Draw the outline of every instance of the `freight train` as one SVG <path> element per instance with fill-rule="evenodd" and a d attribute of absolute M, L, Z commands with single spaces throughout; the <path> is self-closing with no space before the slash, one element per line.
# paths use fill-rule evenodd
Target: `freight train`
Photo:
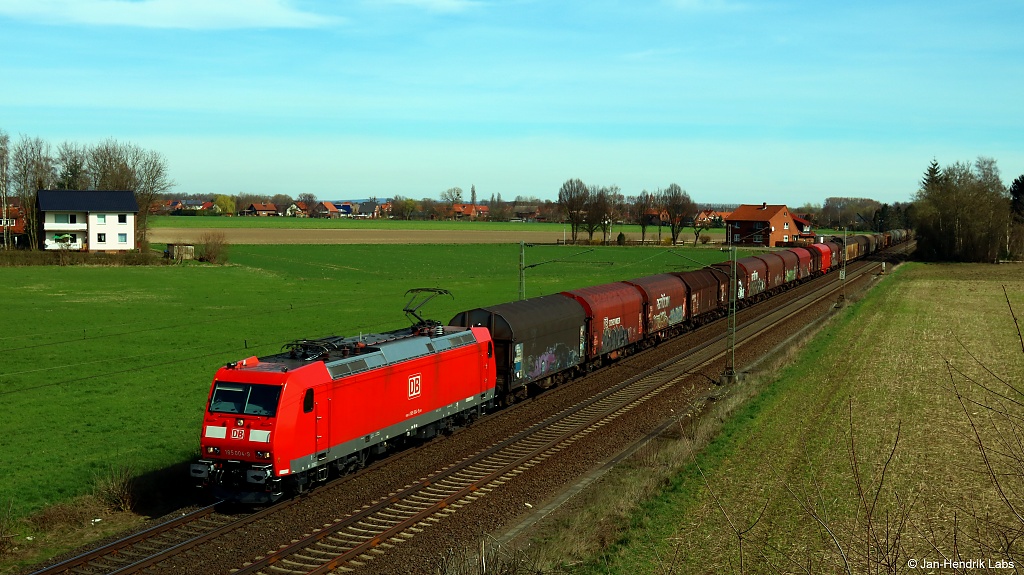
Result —
<path fill-rule="evenodd" d="M 200 436 L 200 457 L 189 469 L 194 482 L 218 498 L 253 504 L 268 503 L 290 493 L 299 493 L 332 475 L 360 469 L 370 460 L 414 439 L 424 440 L 466 424 L 484 414 L 527 397 L 532 391 L 550 388 L 727 314 L 732 270 L 731 260 L 694 271 L 665 273 L 459 312 L 445 325 L 421 318 L 416 312 L 428 299 L 447 292 L 436 289 L 414 290 L 406 311 L 414 321 L 412 327 L 381 333 L 294 341 L 277 354 L 234 361 L 217 370 L 210 388 Z M 883 234 L 859 235 L 737 259 L 735 297 L 740 307 L 762 300 L 803 281 L 832 272 L 843 264 L 912 238 L 909 230 L 894 230 Z"/>

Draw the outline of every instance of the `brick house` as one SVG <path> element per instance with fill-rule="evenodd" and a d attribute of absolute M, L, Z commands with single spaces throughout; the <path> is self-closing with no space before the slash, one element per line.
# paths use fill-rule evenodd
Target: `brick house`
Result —
<path fill-rule="evenodd" d="M 726 221 L 728 242 L 740 245 L 750 245 L 772 247 L 796 240 L 799 232 L 788 207 L 784 205 L 769 205 L 764 203 L 760 205 L 742 205 L 732 212 Z"/>
<path fill-rule="evenodd" d="M 456 219 L 488 219 L 489 209 L 486 205 L 478 205 L 462 203 L 452 205 L 452 216 Z"/>
<path fill-rule="evenodd" d="M 310 217 L 325 218 L 337 218 L 341 217 L 341 212 L 332 202 L 322 201 L 315 206 L 314 206 L 310 213 Z"/>
<path fill-rule="evenodd" d="M 16 198 L 8 198 L 6 204 L 0 204 L 0 238 L 5 238 L 13 246 L 24 246 L 25 238 L 25 219 L 23 210 L 21 208 L 20 200 Z M 0 239 L 0 246 L 4 240 Z"/>
<path fill-rule="evenodd" d="M 262 216 L 260 217 L 274 216 L 278 215 L 277 207 L 271 203 L 255 203 L 250 205 L 240 213 L 241 215 L 248 216 Z"/>
<path fill-rule="evenodd" d="M 80 251 L 105 252 L 120 252 L 134 250 L 136 246 L 136 218 L 139 208 L 133 191 L 57 190 L 38 190 L 37 203 L 42 230 L 40 236 L 41 247 L 46 250 L 66 249 Z"/>
<path fill-rule="evenodd" d="M 717 211 L 709 209 L 705 209 L 698 213 L 694 220 L 695 225 L 700 226 L 702 225 L 710 227 L 714 225 L 717 219 L 721 219 L 723 223 L 726 221 L 731 214 L 731 212 L 727 212 Z"/>

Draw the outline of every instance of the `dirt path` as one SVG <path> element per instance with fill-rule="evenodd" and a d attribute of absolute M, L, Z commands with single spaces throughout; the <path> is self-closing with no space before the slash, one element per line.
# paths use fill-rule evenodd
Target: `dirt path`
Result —
<path fill-rule="evenodd" d="M 477 244 L 516 243 L 523 241 L 530 243 L 555 243 L 562 240 L 562 235 L 550 232 L 518 231 L 402 230 L 382 230 L 378 229 L 358 230 L 347 229 L 327 230 L 295 229 L 257 229 L 155 228 L 150 231 L 149 240 L 154 243 L 199 243 L 200 238 L 207 233 L 223 233 L 229 244 Z"/>

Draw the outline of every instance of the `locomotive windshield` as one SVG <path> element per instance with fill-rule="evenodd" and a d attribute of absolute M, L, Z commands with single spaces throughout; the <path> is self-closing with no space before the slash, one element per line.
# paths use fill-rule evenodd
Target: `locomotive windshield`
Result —
<path fill-rule="evenodd" d="M 216 381 L 208 411 L 218 413 L 243 414 L 266 416 L 275 416 L 281 390 L 280 386 L 268 385 L 235 383 Z"/>

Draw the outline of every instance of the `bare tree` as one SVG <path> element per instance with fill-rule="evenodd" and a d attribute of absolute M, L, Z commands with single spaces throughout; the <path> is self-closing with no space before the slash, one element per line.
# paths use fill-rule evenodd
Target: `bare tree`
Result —
<path fill-rule="evenodd" d="M 294 200 L 290 195 L 284 194 L 276 194 L 270 198 L 270 202 L 274 204 L 277 208 L 279 213 L 283 213 L 291 204 Z"/>
<path fill-rule="evenodd" d="M 695 210 L 695 205 L 688 193 L 675 183 L 673 183 L 662 193 L 663 199 L 663 207 L 668 216 L 672 239 L 672 243 L 675 244 L 681 231 L 689 218 L 693 217 Z"/>
<path fill-rule="evenodd" d="M 695 248 L 700 238 L 702 233 L 708 229 L 709 229 L 710 225 L 708 222 L 702 222 L 698 224 L 695 220 L 694 225 L 694 233 L 695 237 L 694 242 L 694 246 Z"/>
<path fill-rule="evenodd" d="M 631 198 L 630 205 L 634 214 L 635 220 L 641 227 L 641 242 L 645 241 L 646 230 L 650 223 L 647 213 L 655 207 L 655 195 L 644 189 L 639 195 Z"/>
<path fill-rule="evenodd" d="M 570 224 L 571 234 L 571 238 L 574 243 L 577 240 L 578 232 L 586 213 L 586 209 L 590 191 L 580 179 L 573 179 L 565 181 L 559 190 L 558 199 L 558 203 Z"/>
<path fill-rule="evenodd" d="M 38 190 L 51 188 L 55 179 L 55 170 L 50 145 L 40 138 L 30 138 L 23 134 L 11 152 L 11 180 L 16 195 L 21 203 L 21 208 L 24 216 L 26 237 L 30 246 L 40 247 L 38 212 L 36 207 Z"/>
<path fill-rule="evenodd" d="M 92 188 L 98 190 L 135 190 L 138 184 L 128 156 L 128 150 L 114 139 L 110 138 L 94 146 L 90 151 L 88 161 L 88 168 L 92 181 Z"/>
<path fill-rule="evenodd" d="M 169 177 L 166 159 L 158 152 L 144 149 L 134 144 L 122 144 L 111 138 L 100 143 L 90 150 L 87 160 L 88 171 L 92 179 L 93 189 L 100 190 L 126 190 L 134 193 L 139 208 L 136 233 L 138 246 L 146 246 L 148 231 L 148 218 L 153 204 L 159 195 L 166 193 L 173 187 L 174 183 Z"/>
<path fill-rule="evenodd" d="M 149 223 L 148 218 L 154 203 L 159 195 L 167 192 L 173 187 L 174 183 L 169 177 L 167 163 L 163 155 L 155 151 L 136 148 L 132 155 L 135 174 L 136 186 L 133 190 L 139 207 L 137 234 L 138 246 L 143 247 L 147 242 Z"/>
<path fill-rule="evenodd" d="M 453 215 L 454 205 L 458 203 L 462 203 L 462 196 L 463 190 L 459 187 L 453 187 L 441 193 L 441 201 L 448 205 L 448 215 Z"/>
<path fill-rule="evenodd" d="M 584 211 L 583 229 L 588 233 L 588 240 L 593 242 L 593 235 L 599 229 L 604 231 L 604 235 L 603 242 L 607 239 L 609 200 L 609 193 L 607 187 L 591 186 L 589 189 L 588 199 Z"/>
<path fill-rule="evenodd" d="M 57 165 L 57 179 L 55 183 L 55 189 L 74 190 L 83 190 L 90 189 L 91 185 L 87 164 L 89 151 L 86 146 L 67 141 L 65 141 L 58 148 L 56 161 Z"/>
<path fill-rule="evenodd" d="M 297 202 L 305 203 L 307 211 L 312 210 L 313 206 L 314 208 L 318 202 L 317 198 L 314 194 L 307 192 L 303 192 L 298 195 Z"/>

